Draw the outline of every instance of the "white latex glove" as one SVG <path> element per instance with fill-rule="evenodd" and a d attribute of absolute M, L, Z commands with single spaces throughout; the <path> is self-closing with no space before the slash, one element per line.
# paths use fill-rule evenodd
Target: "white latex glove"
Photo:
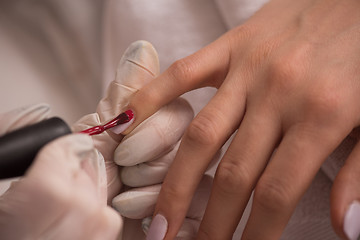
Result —
<path fill-rule="evenodd" d="M 126 166 L 132 166 L 138 163 L 154 160 L 160 160 L 167 158 L 180 139 L 187 126 L 193 117 L 193 112 L 190 106 L 185 100 L 179 99 L 166 106 L 140 125 L 133 131 L 123 139 L 123 135 L 118 135 L 110 131 L 107 131 L 101 134 L 92 136 L 96 147 L 101 152 L 104 157 L 106 166 L 108 181 L 108 201 L 120 193 L 121 185 L 118 164 Z M 159 74 L 159 63 L 157 53 L 151 44 L 145 41 L 138 41 L 131 44 L 124 54 L 118 66 L 115 79 L 110 85 L 106 95 L 100 102 L 97 108 L 96 113 L 90 114 L 80 119 L 73 127 L 73 131 L 79 131 L 95 125 L 103 124 L 112 119 L 122 112 L 127 110 L 127 105 L 131 96 L 143 86 Z M 150 170 L 147 174 L 148 178 L 130 176 L 128 182 L 134 181 L 143 185 L 148 185 L 153 184 L 155 178 L 159 179 L 158 173 Z M 164 175 L 167 168 L 161 170 L 161 175 Z M 123 180 L 127 183 L 127 176 Z"/>
<path fill-rule="evenodd" d="M 106 173 L 103 158 L 94 147 L 91 138 L 83 134 L 72 134 L 60 138 L 48 144 L 40 151 L 32 165 L 23 178 L 13 183 L 7 192 L 0 197 L 0 233 L 1 239 L 15 240 L 20 239 L 85 239 L 116 239 L 122 223 L 118 215 L 115 211 L 106 205 Z M 8 113 L 0 116 L 0 134 L 5 133 L 19 127 L 34 123 L 47 117 L 48 107 L 44 105 L 35 105 Z"/>
<path fill-rule="evenodd" d="M 118 142 L 113 144 L 112 149 L 115 149 L 113 157 L 108 159 L 123 167 L 120 174 L 121 182 L 128 186 L 133 187 L 113 199 L 112 203 L 122 216 L 132 219 L 144 219 L 142 226 L 145 234 L 149 225 L 159 191 L 169 167 L 177 151 L 181 137 L 193 117 L 193 112 L 189 104 L 181 98 L 159 110 L 122 139 L 117 137 Z M 136 90 L 159 74 L 159 67 L 157 53 L 149 43 L 143 42 L 136 42 L 130 46 L 124 55 L 119 65 L 115 82 L 118 91 L 114 90 L 113 81 L 106 102 L 114 98 L 111 94 L 116 95 L 116 102 L 122 103 L 116 107 L 107 107 L 113 111 L 112 115 L 103 120 L 102 124 L 126 109 L 126 102 Z M 199 187 L 197 194 L 193 202 L 193 207 L 189 212 L 182 229 L 178 234 L 179 239 L 191 239 L 197 231 L 209 196 L 212 179 L 207 176 Z M 107 132 L 97 147 L 102 151 L 102 144 L 109 147 L 107 140 L 110 136 Z M 102 110 L 100 105 L 97 111 L 99 115 Z M 94 121 L 91 126 L 101 123 Z M 129 89 L 134 89 L 130 93 Z"/>
<path fill-rule="evenodd" d="M 119 193 L 123 182 L 129 186 L 147 186 L 162 182 L 178 147 L 179 142 L 186 128 L 193 117 L 193 111 L 189 104 L 183 99 L 178 99 L 160 110 L 136 128 L 126 136 L 116 134 L 111 131 L 105 132 L 99 135 L 94 135 L 93 138 L 96 148 L 101 152 L 104 157 L 107 171 L 108 181 L 108 203 Z M 80 119 L 73 127 L 73 131 L 80 131 L 89 127 L 105 123 L 127 109 L 127 105 L 132 95 L 143 86 L 157 76 L 160 72 L 158 57 L 156 51 L 150 43 L 143 41 L 137 41 L 129 46 L 125 52 L 118 66 L 115 79 L 110 85 L 106 95 L 100 102 L 97 108 L 96 113 L 90 114 Z M 142 213 L 144 205 L 133 206 Z M 125 166 L 120 176 L 120 169 L 118 165 Z M 150 212 L 142 217 L 152 216 Z M 131 229 L 131 231 L 143 231 L 140 229 Z M 153 201 L 146 204 L 154 205 Z"/>
<path fill-rule="evenodd" d="M 113 199 L 113 206 L 120 212 L 122 216 L 133 219 L 142 219 L 142 228 L 145 234 L 147 234 L 152 218 L 152 215 L 154 211 L 158 195 L 161 188 L 161 184 L 139 188 L 134 188 L 119 195 Z M 198 230 L 202 218 L 204 214 L 208 199 L 210 195 L 212 182 L 213 178 L 209 176 L 205 175 L 200 183 L 194 196 L 191 205 L 181 228 L 176 237 L 177 240 L 187 240 L 194 239 Z"/>

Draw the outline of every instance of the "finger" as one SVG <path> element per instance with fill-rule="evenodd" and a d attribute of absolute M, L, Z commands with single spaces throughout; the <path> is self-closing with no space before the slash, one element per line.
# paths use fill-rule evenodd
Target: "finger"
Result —
<path fill-rule="evenodd" d="M 249 199 L 252 191 L 258 178 L 271 155 L 281 132 L 275 116 L 271 110 L 265 107 L 261 108 L 256 108 L 251 108 L 247 111 L 238 131 L 230 146 L 225 154 L 218 167 L 215 176 L 214 184 L 206 212 L 198 233 L 198 239 L 206 239 L 210 236 L 214 239 L 231 239 Z"/>
<path fill-rule="evenodd" d="M 243 239 L 279 239 L 281 234 L 298 202 L 310 184 L 323 162 L 336 146 L 340 144 L 342 135 L 347 135 L 335 130 L 331 130 L 313 125 L 304 123 L 295 125 L 286 132 L 284 137 L 273 157 L 267 166 L 256 186 L 254 195 L 254 199 L 250 216 L 243 234 Z"/>
<path fill-rule="evenodd" d="M 212 184 L 212 177 L 204 175 L 199 185 L 193 198 L 189 209 L 185 219 L 178 232 L 175 239 L 194 239 L 198 230 L 202 216 L 203 216 L 210 193 Z M 143 220 L 142 228 L 147 235 L 152 218 L 152 217 L 148 217 Z"/>
<path fill-rule="evenodd" d="M 125 167 L 121 169 L 121 181 L 126 185 L 132 187 L 140 187 L 162 183 L 167 173 L 171 163 L 172 163 L 178 150 L 180 144 L 180 140 L 172 150 L 168 153 L 155 160 L 148 162 L 141 163 L 134 166 Z"/>
<path fill-rule="evenodd" d="M 117 164 L 123 166 L 133 166 L 140 163 L 151 161 L 160 156 L 170 151 L 173 147 L 180 139 L 193 118 L 194 113 L 191 107 L 187 101 L 183 99 L 178 99 L 160 109 L 155 115 L 145 121 L 124 138 L 115 151 L 114 155 L 114 159 Z"/>
<path fill-rule="evenodd" d="M 177 235 L 174 239 L 175 240 L 193 240 L 195 237 L 200 224 L 200 222 L 199 220 L 195 220 L 190 218 L 186 218 L 183 223 Z M 148 235 L 149 229 L 151 223 L 153 218 L 152 217 L 148 217 L 142 220 L 142 228 L 145 234 Z"/>
<path fill-rule="evenodd" d="M 122 216 L 133 219 L 141 219 L 152 215 L 154 211 L 156 203 L 161 187 L 160 183 L 159 185 L 155 185 L 146 187 L 132 189 L 120 194 L 113 199 L 112 203 L 114 207 Z M 210 191 L 212 183 L 212 177 L 205 175 L 202 179 L 191 202 L 190 207 L 186 215 L 188 217 L 194 219 L 200 220 L 202 217 L 205 210 L 206 203 L 210 194 Z"/>
<path fill-rule="evenodd" d="M 218 87 L 218 82 L 223 80 L 227 73 L 227 67 L 229 63 L 229 50 L 225 48 L 228 45 L 223 43 L 224 39 L 219 39 L 202 49 L 192 55 L 178 61 L 173 64 L 163 73 L 153 81 L 145 86 L 131 98 L 128 108 L 134 110 L 136 117 L 134 124 L 124 133 L 127 134 L 141 122 L 150 116 L 162 107 L 186 92 L 200 87 L 209 86 L 214 86 Z"/>
<path fill-rule="evenodd" d="M 345 239 L 355 240 L 359 238 L 360 234 L 360 191 L 359 187 L 360 179 L 360 143 L 357 143 L 347 160 L 335 179 L 331 194 L 331 208 L 332 222 L 335 230 L 338 235 Z"/>
<path fill-rule="evenodd" d="M 157 208 L 155 212 L 163 215 L 167 218 L 169 227 L 167 233 L 166 239 L 172 239 L 176 234 L 184 218 L 194 192 L 209 164 L 216 153 L 235 130 L 237 127 L 244 111 L 244 93 L 234 94 L 228 94 L 230 85 L 224 85 L 205 108 L 196 117 L 186 132 L 182 140 L 179 150 L 173 163 L 170 168 L 163 185 L 158 201 Z M 237 111 L 232 110 L 237 108 Z"/>
<path fill-rule="evenodd" d="M 159 62 L 157 53 L 153 46 L 149 42 L 143 41 L 136 41 L 129 46 L 121 59 L 117 69 L 115 80 L 111 83 L 105 96 L 98 105 L 97 109 L 101 122 L 111 119 L 118 114 L 126 110 L 125 107 L 128 103 L 130 97 L 147 83 L 149 82 L 159 74 Z"/>
<path fill-rule="evenodd" d="M 159 185 L 147 186 L 149 187 L 135 188 L 130 190 L 122 193 L 115 197 L 112 201 L 112 205 L 122 216 L 133 219 L 141 219 L 146 217 L 151 216 L 154 210 L 157 198 L 161 188 L 160 183 Z"/>
<path fill-rule="evenodd" d="M 168 153 L 157 159 L 153 161 L 143 163 L 133 166 L 121 168 L 121 181 L 126 185 L 132 187 L 141 187 L 156 184 L 162 183 L 165 178 L 169 168 L 174 159 L 179 147 L 180 142 L 178 142 L 176 146 Z M 221 155 L 221 151 L 218 151 L 214 157 L 209 165 L 208 169 L 212 168 L 219 160 Z"/>

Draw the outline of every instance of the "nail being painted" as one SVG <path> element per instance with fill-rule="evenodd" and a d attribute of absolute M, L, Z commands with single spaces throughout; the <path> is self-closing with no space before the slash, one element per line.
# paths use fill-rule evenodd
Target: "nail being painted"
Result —
<path fill-rule="evenodd" d="M 32 163 L 40 149 L 48 143 L 60 137 L 71 133 L 71 129 L 62 119 L 55 117 L 18 129 L 4 135 L 0 136 L 0 179 L 22 176 Z M 134 114 L 132 110 L 127 110 L 105 124 L 89 128 L 80 132 L 85 134 L 92 135 L 99 134 L 107 130 L 113 130 L 115 133 L 120 134 L 132 124 L 134 120 Z"/>
<path fill-rule="evenodd" d="M 110 121 L 103 125 L 98 125 L 82 131 L 80 132 L 90 135 L 95 135 L 100 134 L 105 131 L 111 129 L 114 133 L 118 134 L 122 133 L 125 130 L 133 123 L 134 119 L 134 114 L 132 110 L 127 110 L 116 117 Z"/>

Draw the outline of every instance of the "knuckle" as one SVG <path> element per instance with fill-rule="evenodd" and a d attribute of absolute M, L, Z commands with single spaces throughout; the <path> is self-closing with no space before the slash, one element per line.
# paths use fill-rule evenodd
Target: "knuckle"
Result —
<path fill-rule="evenodd" d="M 194 70 L 194 66 L 195 64 L 193 60 L 189 57 L 188 58 L 184 58 L 176 61 L 170 66 L 168 70 L 173 79 L 178 83 L 185 83 L 185 84 L 193 79 L 195 71 Z"/>
<path fill-rule="evenodd" d="M 257 45 L 252 51 L 251 49 L 249 63 L 251 64 L 252 68 L 253 69 L 257 69 L 257 67 L 262 65 L 264 62 L 264 60 L 268 59 L 271 54 L 278 44 L 278 41 L 274 40 L 275 39 L 271 39 L 263 42 L 259 45 Z"/>
<path fill-rule="evenodd" d="M 241 41 L 251 40 L 253 35 L 256 33 L 257 29 L 256 25 L 247 23 L 247 24 L 240 25 L 229 32 L 227 33 L 231 36 L 233 36 L 232 38 L 235 44 Z"/>
<path fill-rule="evenodd" d="M 293 91 L 297 89 L 299 82 L 303 80 L 306 72 L 306 65 L 308 53 L 308 46 L 304 44 L 304 46 L 300 46 L 289 51 L 285 53 L 280 54 L 272 58 L 270 61 L 268 69 L 269 73 L 269 79 L 275 87 L 279 87 L 287 91 Z"/>
<path fill-rule="evenodd" d="M 327 118 L 330 116 L 332 117 L 336 117 L 341 111 L 342 107 L 341 100 L 337 95 L 335 92 L 324 89 L 317 89 L 315 92 L 311 92 L 306 96 L 305 101 L 306 106 L 309 106 L 309 110 L 311 114 L 314 114 L 314 116 L 323 116 Z"/>
<path fill-rule="evenodd" d="M 162 102 L 163 100 L 161 94 L 156 89 L 150 88 L 151 89 L 141 90 L 135 94 L 133 98 L 131 100 L 131 106 L 136 106 L 139 108 L 141 108 L 141 106 L 144 106 L 144 103 L 148 103 L 146 105 L 146 109 L 148 112 L 153 111 L 164 102 Z"/>
<path fill-rule="evenodd" d="M 199 114 L 193 121 L 190 125 L 187 131 L 186 137 L 191 143 L 208 146 L 211 145 L 215 145 L 219 142 L 218 132 L 216 129 L 216 122 L 213 117 L 213 116 L 205 114 Z"/>
<path fill-rule="evenodd" d="M 290 186 L 286 185 L 284 181 L 274 177 L 273 178 L 261 179 L 260 180 L 255 189 L 254 197 L 254 201 L 260 208 L 272 211 L 279 211 L 283 209 L 289 209 L 292 204 L 292 197 Z"/>
<path fill-rule="evenodd" d="M 164 182 L 161 187 L 161 193 L 164 198 L 168 200 L 176 201 L 181 198 L 188 195 L 187 191 L 186 190 L 183 186 L 173 183 L 170 181 L 164 181 Z"/>
<path fill-rule="evenodd" d="M 240 191 L 245 187 L 247 188 L 252 186 L 252 181 L 250 172 L 248 168 L 243 164 L 239 161 L 225 161 L 221 162 L 216 172 L 216 177 L 215 175 L 214 183 L 223 194 L 233 194 Z"/>

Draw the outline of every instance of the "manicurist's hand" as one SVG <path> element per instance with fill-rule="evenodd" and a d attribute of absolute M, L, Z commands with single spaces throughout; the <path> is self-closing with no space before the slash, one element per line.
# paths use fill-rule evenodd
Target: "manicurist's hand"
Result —
<path fill-rule="evenodd" d="M 128 131 L 169 102 L 184 93 L 193 89 L 208 86 L 216 87 L 219 91 L 191 123 L 184 136 L 178 152 L 162 187 L 151 228 L 149 232 L 156 232 L 156 235 L 148 235 L 149 239 L 173 239 L 180 227 L 197 186 L 213 156 L 232 134 L 236 134 L 229 148 L 218 166 L 209 203 L 198 234 L 198 239 L 230 239 L 236 227 L 253 190 L 255 191 L 251 214 L 243 235 L 243 239 L 278 239 L 298 202 L 326 158 L 360 122 L 360 2 L 356 0 L 272 0 L 243 25 L 232 30 L 211 44 L 192 55 L 175 63 L 160 76 L 135 94 L 129 106 L 136 114 L 135 122 Z M 332 220 L 335 231 L 343 238 L 357 239 L 359 233 L 359 213 L 360 145 L 356 145 L 335 181 L 331 202 Z"/>
<path fill-rule="evenodd" d="M 174 151 L 187 126 L 193 118 L 193 111 L 188 103 L 182 99 L 178 99 L 165 106 L 150 118 L 135 129 L 125 137 L 121 133 L 131 122 L 123 125 L 115 131 L 109 130 L 97 135 L 92 136 L 95 145 L 104 157 L 107 174 L 107 195 L 108 203 L 111 203 L 114 197 L 120 193 L 123 184 L 136 187 L 150 185 L 162 182 L 167 170 L 164 166 L 169 164 L 163 163 L 172 161 L 174 155 Z M 123 55 L 118 65 L 115 78 L 108 87 L 107 92 L 103 99 L 99 103 L 95 113 L 89 114 L 83 117 L 72 126 L 75 133 L 93 126 L 104 124 L 126 110 L 129 100 L 133 94 L 159 74 L 159 62 L 157 53 L 153 46 L 148 42 L 144 41 L 136 41 L 129 46 Z M 149 168 L 146 163 L 151 162 L 160 165 L 160 169 L 156 172 L 152 171 L 148 171 Z M 141 169 L 133 167 L 131 167 L 141 163 Z M 121 172 L 119 166 L 126 166 Z M 146 101 L 142 105 L 147 106 Z M 170 128 L 172 131 L 165 131 Z"/>
<path fill-rule="evenodd" d="M 125 223 L 122 229 L 123 237 L 126 239 L 129 232 L 147 232 L 161 186 L 170 165 L 173 160 L 181 139 L 187 127 L 193 118 L 193 111 L 190 105 L 184 99 L 178 98 L 167 104 L 136 128 L 124 135 L 119 133 L 132 122 L 123 125 L 115 131 L 108 130 L 98 135 L 91 136 L 95 145 L 104 157 L 107 179 L 107 199 L 122 217 L 140 221 L 135 227 Z M 111 83 L 105 96 L 99 103 L 95 113 L 84 116 L 73 127 L 74 131 L 80 131 L 90 127 L 105 123 L 127 109 L 130 98 L 146 84 L 152 81 L 160 72 L 159 62 L 157 52 L 149 42 L 143 41 L 136 41 L 128 47 L 119 63 L 115 79 Z M 196 233 L 205 210 L 205 204 L 210 194 L 212 178 L 208 176 L 204 176 L 202 181 L 193 200 L 192 206 L 186 215 L 186 219 L 177 235 L 178 239 L 192 239 Z M 143 102 L 141 105 L 148 106 L 149 102 Z M 143 228 L 135 228 L 140 225 Z"/>
<path fill-rule="evenodd" d="M 7 192 L 0 196 L 0 235 L 3 240 L 38 239 L 59 240 L 63 239 L 96 240 L 101 239 L 112 240 L 116 239 L 122 227 L 122 222 L 117 212 L 106 204 L 106 172 L 103 156 L 95 149 L 91 138 L 83 134 L 72 134 L 55 140 L 43 147 L 36 157 L 33 163 L 24 176 L 10 186 Z M 48 114 L 49 106 L 41 104 L 25 107 L 0 115 L 0 135 L 20 127 L 35 123 L 46 118 Z"/>

